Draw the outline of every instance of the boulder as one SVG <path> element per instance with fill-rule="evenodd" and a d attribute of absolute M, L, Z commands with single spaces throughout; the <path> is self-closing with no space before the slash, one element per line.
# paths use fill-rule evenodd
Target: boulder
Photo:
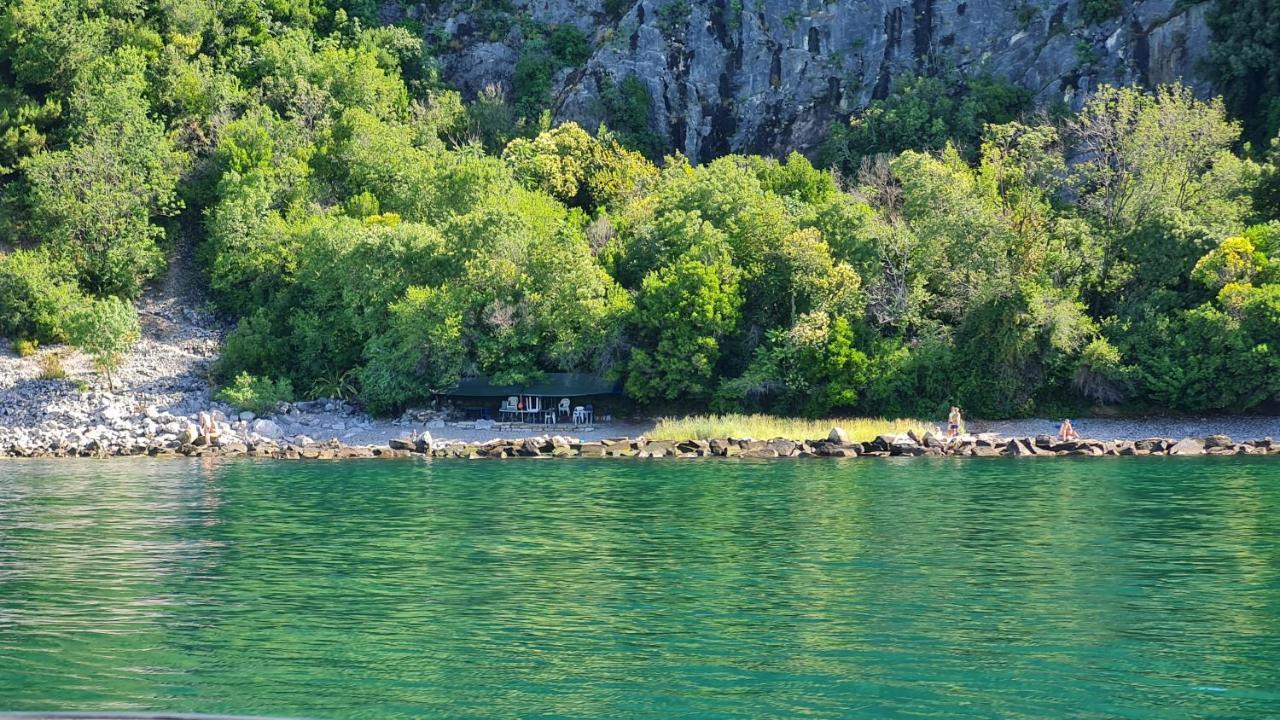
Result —
<path fill-rule="evenodd" d="M 400 450 L 413 451 L 417 449 L 417 444 L 415 440 L 411 438 L 394 438 L 388 441 L 388 448 L 395 450 Z M 308 443 L 297 442 L 300 446 Z"/>
<path fill-rule="evenodd" d="M 1165 451 L 1166 447 L 1166 443 L 1164 439 L 1160 438 L 1147 438 L 1134 441 L 1134 448 L 1141 454 L 1160 453 Z"/>
<path fill-rule="evenodd" d="M 891 434 L 881 434 L 871 443 L 873 449 L 883 451 L 891 451 L 895 444 L 904 443 L 909 443 L 914 444 L 908 437 Z"/>
<path fill-rule="evenodd" d="M 828 436 L 828 441 L 844 445 L 850 444 L 851 440 L 847 432 L 843 428 L 837 427 L 833 427 Z"/>
<path fill-rule="evenodd" d="M 686 440 L 677 443 L 676 448 L 677 452 L 682 455 L 692 453 L 697 454 L 701 454 L 708 450 L 709 445 L 706 441 L 696 440 Z"/>
<path fill-rule="evenodd" d="M 789 457 L 797 453 L 797 443 L 788 439 L 778 438 L 768 442 L 766 447 L 775 451 L 778 457 Z"/>
<path fill-rule="evenodd" d="M 176 434 L 176 438 L 180 444 L 185 445 L 193 444 L 198 437 L 198 432 L 195 426 L 191 424 L 184 424 Z"/>
<path fill-rule="evenodd" d="M 1205 441 L 1198 438 L 1186 438 L 1174 444 L 1168 451 L 1168 455 L 1204 455 Z"/>
<path fill-rule="evenodd" d="M 244 411 L 239 413 L 238 418 L 241 421 L 246 422 L 250 422 L 254 420 L 256 416 L 253 412 L 249 411 Z"/>
<path fill-rule="evenodd" d="M 653 441 L 645 444 L 644 451 L 650 457 L 661 457 L 674 456 L 676 452 L 674 445 L 668 441 Z"/>
<path fill-rule="evenodd" d="M 1232 439 L 1228 436 L 1219 434 L 1215 434 L 1206 438 L 1204 444 L 1205 449 L 1230 448 L 1233 446 Z"/>
<path fill-rule="evenodd" d="M 233 433 L 226 433 L 224 434 L 216 434 L 211 440 L 211 444 L 224 448 L 229 446 L 243 444 L 241 439 Z"/>
<path fill-rule="evenodd" d="M 434 441 L 432 434 L 429 432 L 424 432 L 415 440 L 415 449 L 417 452 L 424 453 L 431 451 Z"/>
<path fill-rule="evenodd" d="M 1009 441 L 1006 446 L 1005 451 L 1006 455 L 1023 457 L 1036 455 L 1033 449 L 1034 445 L 1023 440 L 1015 438 Z"/>
<path fill-rule="evenodd" d="M 283 433 L 281 429 L 275 422 L 265 419 L 258 419 L 253 421 L 251 426 L 252 432 L 265 438 L 274 439 L 278 439 L 282 437 Z"/>

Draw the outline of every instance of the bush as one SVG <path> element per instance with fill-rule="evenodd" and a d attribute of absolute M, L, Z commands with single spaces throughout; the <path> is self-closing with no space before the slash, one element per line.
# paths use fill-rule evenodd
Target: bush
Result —
<path fill-rule="evenodd" d="M 1123 0 L 1084 0 L 1081 6 L 1081 15 L 1087 24 L 1098 24 L 1119 16 L 1123 10 Z"/>
<path fill-rule="evenodd" d="M 66 371 L 62 364 L 60 355 L 56 353 L 50 353 L 41 358 L 41 371 L 38 377 L 42 380 L 57 380 L 66 378 Z"/>
<path fill-rule="evenodd" d="M 984 125 L 1010 122 L 1031 106 L 1032 94 L 1003 80 L 987 77 L 966 79 L 954 72 L 942 77 L 906 75 L 896 80 L 887 98 L 872 101 L 859 115 L 852 117 L 848 123 L 835 125 L 819 154 L 823 165 L 836 164 L 850 174 L 856 173 L 863 158 L 883 153 L 897 153 L 906 150 L 937 151 L 952 143 L 968 151 L 977 150 Z"/>
<path fill-rule="evenodd" d="M 265 377 L 258 377 L 242 372 L 235 379 L 232 384 L 221 389 L 215 396 L 217 400 L 225 402 L 242 411 L 248 411 L 258 414 L 265 414 L 274 410 L 279 403 L 293 401 L 293 391 L 291 383 L 285 379 L 275 380 Z"/>
<path fill-rule="evenodd" d="M 25 358 L 35 354 L 38 346 L 38 342 L 33 340 L 21 339 L 13 341 L 13 351 L 21 358 Z"/>
<path fill-rule="evenodd" d="M 281 340 L 282 331 L 275 327 L 270 313 L 264 308 L 260 308 L 253 314 L 242 318 L 234 331 L 227 336 L 214 370 L 215 377 L 222 382 L 229 381 L 241 373 L 264 374 L 289 366 L 289 355 L 287 343 Z"/>
<path fill-rule="evenodd" d="M 106 375 L 109 389 L 114 389 L 112 373 L 123 361 L 125 354 L 140 337 L 140 328 L 136 312 L 130 302 L 113 297 L 108 297 L 91 303 L 74 313 L 70 318 L 68 331 L 71 342 L 82 351 L 90 355 L 96 368 Z"/>
<path fill-rule="evenodd" d="M 67 268 L 50 260 L 44 253 L 19 250 L 0 257 L 0 333 L 47 342 L 55 342 L 65 339 L 65 321 L 70 310 L 82 301 L 82 297 Z"/>
<path fill-rule="evenodd" d="M 554 58 L 563 66 L 575 67 L 581 65 L 590 57 L 591 49 L 587 38 L 583 32 L 573 25 L 564 24 L 553 27 L 548 34 L 548 46 Z"/>
<path fill-rule="evenodd" d="M 455 306 L 457 302 L 446 293 L 428 288 L 410 287 L 403 298 L 390 307 L 391 321 L 388 331 L 370 342 L 366 349 L 367 365 L 359 371 L 362 394 L 370 412 L 377 414 L 388 414 L 412 402 L 429 398 L 433 393 L 446 390 L 459 380 L 466 360 L 462 337 L 462 318 Z"/>
<path fill-rule="evenodd" d="M 648 88 L 641 79 L 632 74 L 627 76 L 617 85 L 607 76 L 600 82 L 600 98 L 607 125 L 623 145 L 639 152 L 651 159 L 659 159 L 668 149 L 668 145 L 660 133 L 654 130 L 652 120 L 653 98 Z"/>

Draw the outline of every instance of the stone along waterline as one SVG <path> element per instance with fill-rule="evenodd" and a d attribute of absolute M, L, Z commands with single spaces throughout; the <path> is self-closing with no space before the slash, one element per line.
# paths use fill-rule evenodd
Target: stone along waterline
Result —
<path fill-rule="evenodd" d="M 63 443 L 0 446 L 0 458 L 94 457 L 223 458 L 307 459 L 413 458 L 492 459 L 519 458 L 743 458 L 748 459 L 825 457 L 829 458 L 952 457 L 1148 456 L 1153 455 L 1184 456 L 1213 455 L 1280 456 L 1280 446 L 1269 437 L 1237 442 L 1225 435 L 1179 439 L 1154 437 L 1135 440 L 1083 439 L 1060 441 L 1048 435 L 1007 438 L 991 434 L 967 435 L 950 439 L 931 434 L 882 435 L 868 442 L 853 441 L 838 427 L 826 439 L 801 441 L 779 438 L 764 440 L 737 438 L 658 440 L 622 437 L 585 442 L 573 437 L 545 435 L 515 439 L 494 439 L 480 443 L 433 440 L 431 433 L 391 439 L 386 446 L 349 446 L 335 439 L 321 442 L 296 443 L 213 435 L 170 440 L 141 437 L 129 442 L 104 444 L 94 439 L 80 446 Z"/>
<path fill-rule="evenodd" d="M 14 462 L 0 467 L 0 707 L 223 712 L 379 720 L 406 717 L 726 718 L 1275 717 L 1280 708 L 1280 466 L 1268 459 L 1101 462 L 948 461 L 924 458 L 863 462 L 300 463 L 233 461 Z"/>

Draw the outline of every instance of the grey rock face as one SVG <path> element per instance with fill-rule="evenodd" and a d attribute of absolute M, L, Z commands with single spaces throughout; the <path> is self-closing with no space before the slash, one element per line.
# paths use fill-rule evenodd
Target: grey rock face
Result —
<path fill-rule="evenodd" d="M 1208 96 L 1213 84 L 1198 69 L 1209 45 L 1204 3 L 1187 6 L 1175 0 L 1124 0 L 1119 17 L 1088 25 L 1081 16 L 1082 0 L 1027 0 L 1019 4 L 993 0 L 743 0 L 642 0 L 632 3 L 598 0 L 513 0 L 516 13 L 546 25 L 573 24 L 588 36 L 592 54 L 582 67 L 563 70 L 554 79 L 554 116 L 593 128 L 604 119 L 601 91 L 634 75 L 652 95 L 651 124 L 677 149 L 703 160 L 731 151 L 777 154 L 793 149 L 814 150 L 833 122 L 886 95 L 894 79 L 907 72 L 926 73 L 937 67 L 954 66 L 971 75 L 987 73 L 1030 89 L 1042 104 L 1062 101 L 1075 108 L 1098 84 L 1161 84 L 1181 79 Z M 509 88 L 524 37 L 516 22 L 499 38 L 489 24 L 465 12 L 473 4 L 456 1 L 414 8 L 427 29 L 450 38 L 443 60 L 445 78 L 472 96 L 490 84 Z"/>

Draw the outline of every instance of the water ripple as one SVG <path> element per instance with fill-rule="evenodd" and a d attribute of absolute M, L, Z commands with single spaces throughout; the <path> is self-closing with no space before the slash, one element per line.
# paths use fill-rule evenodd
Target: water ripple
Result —
<path fill-rule="evenodd" d="M 509 463 L 19 462 L 0 464 L 0 709 L 160 710 L 371 719 L 420 717 L 553 718 L 1264 718 L 1280 716 L 1280 466 L 1265 459 L 1153 460 L 1039 462 L 513 462 Z"/>

